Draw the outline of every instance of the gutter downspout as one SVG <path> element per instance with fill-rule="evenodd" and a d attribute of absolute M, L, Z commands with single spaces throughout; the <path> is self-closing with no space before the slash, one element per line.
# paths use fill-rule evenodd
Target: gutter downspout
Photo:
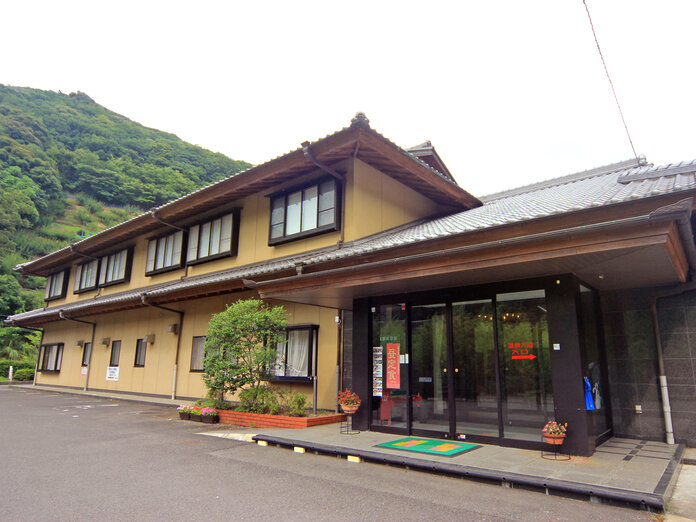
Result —
<path fill-rule="evenodd" d="M 344 178 L 341 174 L 328 166 L 318 161 L 312 154 L 309 148 L 310 142 L 306 141 L 301 144 L 304 156 L 312 163 L 319 168 L 332 176 L 340 182 L 341 182 L 341 209 L 340 213 L 341 217 L 340 238 L 338 243 L 339 249 L 344 242 L 345 220 L 345 207 L 346 191 L 344 185 L 343 187 Z"/>
<path fill-rule="evenodd" d="M 180 231 L 186 231 L 185 229 L 166 222 L 159 218 L 156 214 L 157 208 L 153 208 L 149 210 L 149 213 L 153 219 L 168 227 L 173 228 Z"/>
<path fill-rule="evenodd" d="M 94 350 L 95 333 L 96 327 L 96 323 L 82 320 L 65 317 L 63 310 L 59 310 L 59 315 L 60 319 L 70 321 L 86 324 L 92 325 L 92 330 L 90 346 L 90 350 L 87 365 L 87 369 L 83 391 L 88 391 L 88 385 L 90 373 L 91 366 L 91 362 L 92 354 Z"/>
<path fill-rule="evenodd" d="M 42 328 L 41 331 L 41 335 L 38 353 L 37 356 L 37 360 L 35 366 L 34 376 L 32 386 L 36 386 L 37 375 L 38 373 L 39 361 L 42 354 L 42 348 L 44 336 L 44 332 Z"/>
<path fill-rule="evenodd" d="M 177 341 L 175 355 L 175 360 L 173 369 L 172 384 L 171 399 L 176 400 L 177 375 L 178 371 L 178 364 L 182 331 L 184 312 L 182 311 L 146 302 L 148 301 L 145 293 L 140 296 L 143 305 L 175 313 L 179 315 L 179 319 L 177 335 Z"/>
<path fill-rule="evenodd" d="M 336 316 L 337 330 L 337 352 L 336 375 L 336 398 L 341 389 L 340 374 L 341 363 L 342 345 L 343 312 L 343 310 L 338 310 L 339 315 Z M 335 409 L 335 413 L 339 413 L 339 407 L 336 401 Z"/>

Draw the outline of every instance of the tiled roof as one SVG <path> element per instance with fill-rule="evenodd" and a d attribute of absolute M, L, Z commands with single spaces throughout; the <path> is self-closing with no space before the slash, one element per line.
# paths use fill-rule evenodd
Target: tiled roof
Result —
<path fill-rule="evenodd" d="M 635 159 L 619 163 L 491 195 L 480 199 L 485 202 L 483 206 L 431 220 L 423 220 L 346 244 L 343 248 L 319 254 L 307 260 L 306 264 L 320 263 L 369 253 L 385 249 L 521 222 L 603 206 L 626 202 L 642 198 L 696 189 L 696 160 L 665 166 L 640 165 Z"/>
<path fill-rule="evenodd" d="M 268 275 L 293 268 L 299 265 L 311 265 L 353 257 L 388 249 L 546 217 L 621 203 L 643 198 L 696 190 L 696 160 L 663 166 L 645 165 L 643 161 L 631 160 L 483 197 L 483 206 L 438 218 L 422 220 L 337 246 L 203 275 L 59 306 L 18 314 L 9 319 L 20 321 L 26 318 L 38 319 L 55 315 L 58 309 L 69 313 L 96 306 L 139 300 L 142 293 L 155 298 L 189 289 L 219 283 Z"/>

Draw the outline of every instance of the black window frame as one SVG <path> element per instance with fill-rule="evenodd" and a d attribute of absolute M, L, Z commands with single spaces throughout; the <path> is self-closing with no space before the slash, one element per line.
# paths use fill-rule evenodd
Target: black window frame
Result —
<path fill-rule="evenodd" d="M 272 194 L 268 196 L 269 200 L 269 212 L 268 245 L 273 246 L 326 233 L 333 232 L 340 230 L 342 225 L 342 215 L 341 208 L 343 184 L 337 179 L 331 176 L 316 179 L 300 185 L 296 185 Z M 302 231 L 302 208 L 300 208 L 300 232 L 295 233 L 288 235 L 286 230 L 287 228 L 287 208 L 288 204 L 287 200 L 288 196 L 302 190 L 303 196 L 305 191 L 313 187 L 317 186 L 317 226 L 319 218 L 319 203 L 321 195 L 319 188 L 323 184 L 330 181 L 334 183 L 334 219 L 333 223 Z M 283 233 L 281 237 L 272 238 L 273 220 L 273 214 L 274 202 L 283 199 Z"/>
<path fill-rule="evenodd" d="M 109 367 L 119 367 L 120 359 L 120 353 L 122 344 L 122 340 L 114 340 L 113 342 L 112 340 L 111 351 L 109 361 Z M 114 363 L 114 349 L 116 345 L 117 342 L 118 344 L 118 350 L 116 360 L 116 364 L 112 364 Z"/>
<path fill-rule="evenodd" d="M 62 365 L 62 359 L 64 348 L 64 343 L 46 343 L 48 344 L 41 344 L 39 372 L 55 373 L 59 373 Z M 56 358 L 54 362 L 53 368 L 47 368 L 47 349 L 56 347 Z"/>
<path fill-rule="evenodd" d="M 229 210 L 201 222 L 190 225 L 187 231 L 187 236 L 185 258 L 185 266 L 191 266 L 223 258 L 232 257 L 236 256 L 238 253 L 240 217 L 241 213 L 240 208 L 233 208 Z M 209 223 L 211 224 L 218 219 L 222 219 L 228 215 L 232 215 L 232 225 L 229 251 L 221 252 L 203 257 L 200 257 L 200 251 L 202 228 Z M 196 259 L 189 260 L 189 249 L 193 243 L 193 229 L 196 228 Z M 210 228 L 210 234 L 212 237 L 212 225 Z"/>
<path fill-rule="evenodd" d="M 92 348 L 91 343 L 92 342 L 84 342 L 83 345 L 82 363 L 81 364 L 82 367 L 88 367 L 89 365 L 90 353 Z M 88 350 L 89 347 L 89 352 Z"/>
<path fill-rule="evenodd" d="M 187 238 L 188 234 L 183 230 L 177 230 L 177 231 L 159 235 L 149 238 L 145 254 L 145 276 L 151 276 L 176 270 L 184 268 L 185 264 L 185 255 L 187 251 Z M 182 234 L 181 247 L 179 262 L 171 265 L 156 268 L 159 245 L 160 240 L 171 236 L 173 237 L 180 233 Z M 148 271 L 148 260 L 151 242 L 155 242 L 155 251 L 153 261 L 153 269 Z M 166 238 L 165 240 L 165 250 L 166 248 Z"/>
<path fill-rule="evenodd" d="M 132 268 L 134 248 L 132 246 L 123 248 L 100 257 L 99 262 L 98 286 L 102 288 L 125 283 L 130 281 Z M 108 269 L 109 263 L 114 256 L 119 255 L 126 250 L 126 261 L 124 273 L 124 277 L 122 278 L 110 281 L 106 281 L 106 276 L 108 273 Z M 102 282 L 102 276 L 104 276 L 104 282 Z"/>
<path fill-rule="evenodd" d="M 147 347 L 147 342 L 145 338 L 137 339 L 136 346 L 135 354 L 134 367 L 139 368 L 144 368 L 146 359 Z M 142 359 L 142 364 L 138 364 L 138 359 Z M 142 354 L 142 357 L 139 356 Z"/>
<path fill-rule="evenodd" d="M 285 334 L 285 361 L 288 361 L 288 350 L 289 332 L 295 330 L 309 330 L 309 342 L 308 351 L 307 372 L 307 376 L 289 376 L 285 375 L 279 376 L 274 374 L 275 368 L 269 372 L 269 381 L 276 382 L 312 382 L 314 373 L 314 360 L 315 344 L 318 355 L 318 337 L 319 325 L 315 324 L 299 324 L 297 325 L 290 325 L 286 327 Z M 287 374 L 287 364 L 283 372 Z"/>
<path fill-rule="evenodd" d="M 65 298 L 67 294 L 67 290 L 69 281 L 69 269 L 63 269 L 65 270 L 58 271 L 51 274 L 46 278 L 46 289 L 44 295 L 44 301 L 47 302 L 59 299 Z M 57 275 L 62 274 L 62 278 L 63 277 L 59 294 L 50 294 L 54 279 Z"/>
<path fill-rule="evenodd" d="M 206 336 L 193 336 L 192 341 L 192 345 L 190 367 L 190 373 L 200 373 L 204 372 L 203 363 L 205 356 L 205 351 L 204 347 Z M 194 349 L 194 344 L 197 339 L 203 339 L 203 346 L 201 346 L 202 355 L 201 360 L 201 368 L 194 368 L 194 352 L 193 347 Z"/>
<path fill-rule="evenodd" d="M 100 260 L 98 257 L 82 263 L 76 264 L 75 274 L 75 278 L 73 288 L 73 294 L 79 294 L 95 290 L 99 287 L 100 265 Z M 82 282 L 82 272 L 85 266 L 92 264 L 92 263 L 96 263 L 95 269 L 95 273 L 94 280 L 95 282 L 93 286 L 82 287 L 76 288 L 76 283 L 77 285 L 79 279 L 80 285 Z"/>

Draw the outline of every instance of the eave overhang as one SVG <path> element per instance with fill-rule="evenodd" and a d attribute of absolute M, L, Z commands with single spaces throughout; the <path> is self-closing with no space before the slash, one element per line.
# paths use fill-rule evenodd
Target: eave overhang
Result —
<path fill-rule="evenodd" d="M 404 247 L 387 249 L 367 255 L 356 254 L 337 262 L 312 262 L 335 247 L 171 282 L 160 285 L 20 314 L 13 317 L 14 325 L 35 326 L 56 320 L 63 309 L 68 317 L 80 317 L 142 307 L 141 296 L 145 295 L 150 303 L 162 304 L 254 289 L 262 298 L 284 300 L 340 308 L 351 308 L 353 298 L 449 287 L 571 273 L 599 290 L 686 283 L 696 266 L 696 249 L 689 220 L 694 203 L 692 198 L 678 200 L 659 198 L 661 205 L 645 200 L 568 215 L 555 216 L 533 222 L 519 223 L 443 239 L 424 241 Z"/>
<path fill-rule="evenodd" d="M 81 258 L 80 254 L 98 255 L 118 244 L 126 243 L 137 237 L 163 228 L 162 221 L 169 223 L 180 223 L 218 206 L 223 206 L 255 193 L 262 193 L 316 168 L 300 148 L 292 152 L 249 169 L 147 212 L 86 239 L 30 262 L 18 265 L 17 270 L 28 274 L 45 276 L 70 265 Z M 357 158 L 438 203 L 444 213 L 469 209 L 482 205 L 479 200 L 458 186 L 455 182 L 371 129 L 366 118 L 357 116 L 350 126 L 308 145 L 313 157 L 321 163 L 331 166 L 350 158 Z"/>

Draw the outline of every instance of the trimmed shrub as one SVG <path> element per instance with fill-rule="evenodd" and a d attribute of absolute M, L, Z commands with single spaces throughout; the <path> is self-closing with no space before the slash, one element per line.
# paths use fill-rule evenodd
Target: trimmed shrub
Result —
<path fill-rule="evenodd" d="M 35 367 L 36 361 L 28 359 L 20 360 L 16 360 L 2 359 L 0 362 L 0 375 L 7 378 L 9 373 L 9 367 L 13 365 L 15 375 L 18 370 L 25 369 L 29 369 L 33 372 Z"/>
<path fill-rule="evenodd" d="M 247 389 L 239 393 L 240 404 L 235 411 L 250 413 L 259 413 L 275 415 L 283 415 L 300 417 L 306 415 L 306 397 L 298 391 L 292 390 L 277 390 L 268 385 Z"/>
<path fill-rule="evenodd" d="M 33 380 L 34 376 L 34 370 L 32 367 L 31 369 L 27 368 L 23 368 L 16 371 L 13 376 L 13 380 L 18 381 L 26 381 Z"/>
<path fill-rule="evenodd" d="M 232 405 L 229 402 L 217 399 L 209 399 L 200 399 L 194 403 L 196 406 L 224 410 L 228 410 L 232 409 Z"/>

